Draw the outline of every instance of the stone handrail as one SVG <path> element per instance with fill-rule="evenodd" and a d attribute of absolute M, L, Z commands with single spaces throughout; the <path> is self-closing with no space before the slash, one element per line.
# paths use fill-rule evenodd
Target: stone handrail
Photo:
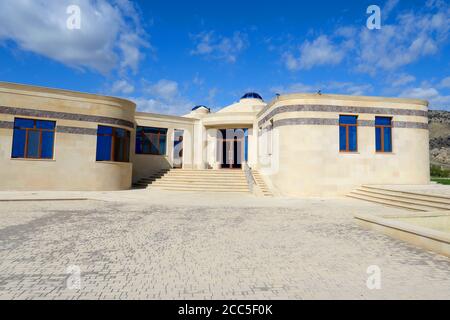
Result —
<path fill-rule="evenodd" d="M 249 188 L 250 192 L 253 193 L 254 187 L 254 186 L 256 183 L 253 176 L 252 171 L 252 170 L 249 166 L 247 162 L 244 162 L 243 166 L 246 178 Z"/>

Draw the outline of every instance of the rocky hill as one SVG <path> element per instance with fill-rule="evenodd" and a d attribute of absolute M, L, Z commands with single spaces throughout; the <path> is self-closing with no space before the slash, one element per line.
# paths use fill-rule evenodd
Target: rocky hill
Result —
<path fill-rule="evenodd" d="M 429 110 L 430 146 L 430 157 L 432 164 L 441 165 L 450 168 L 450 111 L 443 111 Z"/>

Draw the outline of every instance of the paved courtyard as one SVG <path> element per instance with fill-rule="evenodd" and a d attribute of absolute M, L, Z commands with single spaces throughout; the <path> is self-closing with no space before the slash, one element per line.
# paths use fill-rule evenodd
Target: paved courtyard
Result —
<path fill-rule="evenodd" d="M 90 200 L 56 201 L 0 202 L 0 299 L 328 299 L 332 298 L 343 299 L 450 299 L 450 259 L 426 251 L 357 226 L 352 219 L 352 212 L 389 213 L 397 210 L 350 199 L 263 199 L 250 196 L 193 194 L 154 193 L 145 190 L 123 192 L 89 194 Z M 366 285 L 367 268 L 372 265 L 380 266 L 381 273 L 381 290 L 369 290 Z M 82 272 L 77 283 L 77 267 Z"/>

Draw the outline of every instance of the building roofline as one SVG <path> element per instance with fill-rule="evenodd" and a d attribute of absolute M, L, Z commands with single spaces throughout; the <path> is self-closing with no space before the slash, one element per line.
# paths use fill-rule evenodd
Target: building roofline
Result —
<path fill-rule="evenodd" d="M 145 119 L 146 118 L 170 119 L 175 120 L 181 121 L 194 122 L 198 119 L 181 116 L 171 115 L 160 114 L 156 113 L 140 112 L 135 112 L 135 118 Z"/>
<path fill-rule="evenodd" d="M 0 90 L 4 89 L 9 90 L 14 90 L 38 94 L 51 94 L 56 95 L 63 96 L 67 98 L 74 98 L 92 100 L 101 100 L 111 102 L 115 102 L 121 104 L 127 105 L 131 107 L 136 108 L 136 104 L 132 101 L 127 99 L 110 96 L 76 91 L 64 89 L 51 88 L 39 86 L 21 84 L 9 82 L 0 82 Z"/>
<path fill-rule="evenodd" d="M 350 95 L 328 94 L 324 94 L 298 93 L 292 94 L 285 94 L 281 95 L 269 102 L 265 108 L 258 113 L 258 117 L 269 109 L 276 103 L 282 101 L 287 101 L 295 99 L 326 99 L 352 101 L 377 102 L 404 103 L 409 104 L 413 104 L 428 107 L 429 103 L 428 101 L 420 99 L 400 98 L 391 97 L 373 96 L 356 96 Z"/>

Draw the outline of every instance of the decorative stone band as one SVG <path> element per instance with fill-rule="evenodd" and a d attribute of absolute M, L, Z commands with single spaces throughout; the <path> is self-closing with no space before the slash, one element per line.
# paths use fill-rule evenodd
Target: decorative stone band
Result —
<path fill-rule="evenodd" d="M 134 129 L 134 123 L 126 120 L 108 117 L 68 113 L 64 112 L 58 112 L 52 111 L 31 109 L 0 106 L 0 114 L 7 114 L 11 115 L 32 117 L 57 119 L 79 121 L 92 122 L 104 124 L 125 126 Z"/>
<path fill-rule="evenodd" d="M 289 119 L 283 119 L 274 121 L 273 126 L 275 128 L 285 126 L 304 125 L 339 126 L 339 119 L 313 118 L 291 118 Z M 428 123 L 413 122 L 397 121 L 393 121 L 393 128 L 406 128 L 423 129 L 428 130 Z M 358 120 L 358 126 L 367 127 L 375 127 L 375 121 L 369 120 Z"/>
<path fill-rule="evenodd" d="M 5 121 L 0 121 L 0 128 L 9 129 L 13 129 L 14 125 L 14 123 L 13 122 Z"/>
<path fill-rule="evenodd" d="M 64 126 L 57 126 L 56 128 L 56 132 L 63 133 L 73 134 L 86 135 L 97 135 L 97 129 L 87 128 L 74 127 Z M 9 129 L 14 129 L 14 122 L 4 121 L 0 121 L 0 128 Z"/>
<path fill-rule="evenodd" d="M 258 124 L 260 126 L 276 115 L 278 114 L 290 112 L 328 112 L 339 113 L 362 114 L 394 115 L 416 116 L 428 118 L 428 112 L 422 110 L 406 109 L 374 107 L 343 106 L 329 105 L 289 105 L 287 106 L 281 106 L 277 107 L 270 112 L 259 121 Z"/>
<path fill-rule="evenodd" d="M 64 126 L 57 126 L 56 131 L 60 133 L 76 134 L 83 135 L 92 135 L 96 136 L 97 134 L 97 129 L 87 128 L 72 127 Z"/>

